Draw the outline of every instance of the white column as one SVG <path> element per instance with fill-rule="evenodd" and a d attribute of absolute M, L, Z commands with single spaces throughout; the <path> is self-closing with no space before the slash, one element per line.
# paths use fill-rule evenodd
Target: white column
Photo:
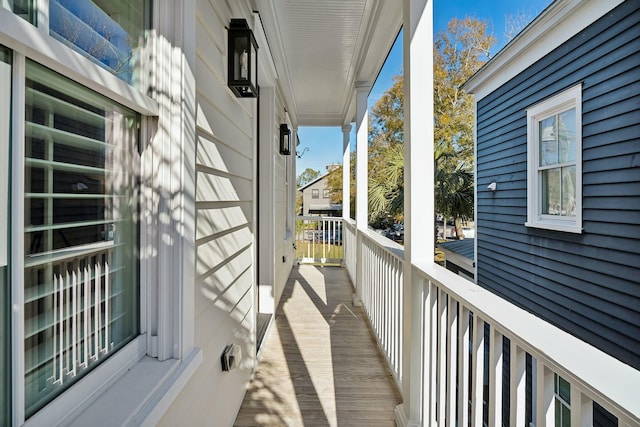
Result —
<path fill-rule="evenodd" d="M 433 378 L 422 368 L 429 369 L 429 364 L 422 365 L 422 360 L 430 360 L 428 346 L 423 344 L 423 339 L 428 339 L 428 331 L 432 329 L 428 319 L 423 320 L 421 307 L 423 284 L 412 275 L 412 267 L 417 261 L 423 266 L 434 265 L 434 199 L 433 195 L 434 181 L 433 106 L 433 2 L 428 0 L 403 0 L 404 118 L 404 220 L 405 224 L 403 294 L 406 303 L 403 315 L 403 404 L 396 409 L 396 420 L 408 425 L 420 425 L 431 418 L 430 405 L 422 403 L 430 401 L 429 396 L 423 397 L 423 391 L 428 394 L 432 387 L 428 384 L 421 384 L 421 379 Z M 411 163 L 416 159 L 416 167 Z"/>
<path fill-rule="evenodd" d="M 356 223 L 358 230 L 367 230 L 368 226 L 368 106 L 367 108 L 368 97 L 371 87 L 368 83 L 361 83 L 356 86 L 356 150 Z"/>
<path fill-rule="evenodd" d="M 343 185 L 342 195 L 343 217 L 345 221 L 350 219 L 350 147 L 350 134 L 352 126 L 351 124 L 342 126 L 343 138 L 343 179 L 342 177 Z"/>
<path fill-rule="evenodd" d="M 361 301 L 363 285 L 362 281 L 364 276 L 362 257 L 362 233 L 368 229 L 368 105 L 367 107 L 368 97 L 371 87 L 370 83 L 358 83 L 356 86 L 356 228 L 356 243 L 357 253 L 356 257 L 357 261 L 356 274 L 356 293 L 353 297 L 353 303 L 357 306 L 361 306 Z"/>

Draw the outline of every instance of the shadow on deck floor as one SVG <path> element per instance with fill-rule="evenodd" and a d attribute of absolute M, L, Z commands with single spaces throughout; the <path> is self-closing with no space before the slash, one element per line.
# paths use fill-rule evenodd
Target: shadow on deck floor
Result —
<path fill-rule="evenodd" d="M 249 386 L 235 423 L 238 427 L 249 426 L 394 426 L 394 409 L 401 401 L 400 394 L 380 352 L 361 308 L 351 306 L 353 289 L 345 269 L 334 267 L 323 267 L 303 265 L 292 270 L 278 307 L 276 319 L 268 334 L 257 371 Z"/>

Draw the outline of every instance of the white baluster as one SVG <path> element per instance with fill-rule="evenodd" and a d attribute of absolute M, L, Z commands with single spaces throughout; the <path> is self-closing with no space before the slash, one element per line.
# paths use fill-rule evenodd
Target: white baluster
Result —
<path fill-rule="evenodd" d="M 459 392 L 458 401 L 458 425 L 466 427 L 469 425 L 469 378 L 470 374 L 469 365 L 469 344 L 470 338 L 469 315 L 469 310 L 460 303 L 459 309 L 458 330 L 458 370 L 459 374 L 458 381 L 458 388 Z"/>
<path fill-rule="evenodd" d="M 438 341 L 437 355 L 438 365 L 438 375 L 437 379 L 438 389 L 437 395 L 438 403 L 438 415 L 437 417 L 438 425 L 445 426 L 446 410 L 446 395 L 447 373 L 446 369 L 447 359 L 446 355 L 447 345 L 447 297 L 445 292 L 439 289 L 438 292 L 438 335 L 434 335 Z"/>
<path fill-rule="evenodd" d="M 71 320 L 72 316 L 71 309 L 71 292 L 72 294 L 71 275 L 67 270 L 65 277 L 66 277 L 65 290 L 65 308 L 64 312 L 65 336 L 65 355 L 66 353 L 65 362 L 65 374 L 69 375 L 72 369 L 71 368 L 72 364 L 71 355 L 72 340 L 71 333 Z"/>
<path fill-rule="evenodd" d="M 447 386 L 448 390 L 447 395 L 447 410 L 446 425 L 449 427 L 455 427 L 456 423 L 456 406 L 457 386 L 456 369 L 458 357 L 458 342 L 457 338 L 458 326 L 458 304 L 449 294 L 448 299 L 448 305 L 447 309 L 448 313 L 447 350 Z"/>
<path fill-rule="evenodd" d="M 59 346 L 58 351 L 59 383 L 62 384 L 63 382 L 64 360 L 64 329 L 63 331 L 64 323 L 64 285 L 63 276 L 59 274 L 59 290 L 58 321 L 57 325 L 58 329 L 58 342 Z"/>
<path fill-rule="evenodd" d="M 536 395 L 537 405 L 536 422 L 536 427 L 554 426 L 555 422 L 554 411 L 554 373 L 538 360 L 537 359 L 536 364 L 537 377 L 536 380 Z"/>
<path fill-rule="evenodd" d="M 78 353 L 77 349 L 78 339 L 77 341 L 78 335 L 77 323 L 78 317 L 78 291 L 77 286 L 78 286 L 76 273 L 74 270 L 72 273 L 72 289 L 71 287 L 72 295 L 72 301 L 71 310 L 72 312 L 70 317 L 71 325 L 71 343 L 72 361 L 70 370 L 70 374 L 73 376 L 77 375 L 76 368 L 78 361 Z"/>
<path fill-rule="evenodd" d="M 101 276 L 101 271 L 99 263 L 94 264 L 94 329 L 93 333 L 94 339 L 94 352 L 92 356 L 96 361 L 99 357 L 100 343 L 100 287 L 99 283 Z"/>
<path fill-rule="evenodd" d="M 502 426 L 502 384 L 503 362 L 503 335 L 491 325 L 490 332 L 489 363 L 489 391 L 488 406 L 489 404 L 488 421 L 489 425 Z"/>
<path fill-rule="evenodd" d="M 483 427 L 483 398 L 484 364 L 484 350 L 485 344 L 484 327 L 484 323 L 479 317 L 478 313 L 474 313 L 473 320 L 473 336 L 472 373 L 472 425 L 474 427 Z"/>
<path fill-rule="evenodd" d="M 589 397 L 582 393 L 580 389 L 572 382 L 570 385 L 571 411 L 571 427 L 592 427 L 593 423 L 593 401 Z"/>
<path fill-rule="evenodd" d="M 526 412 L 526 352 L 518 346 L 514 339 L 511 339 L 510 348 L 510 425 L 517 426 L 521 426 L 525 424 Z"/>
<path fill-rule="evenodd" d="M 86 260 L 84 271 L 84 309 L 83 313 L 84 319 L 84 332 L 83 336 L 84 340 L 84 352 L 82 364 L 84 368 L 88 368 L 89 358 L 90 336 L 90 273 L 89 260 Z"/>
<path fill-rule="evenodd" d="M 53 305 L 52 309 L 53 323 L 53 334 L 52 338 L 53 350 L 52 364 L 53 374 L 53 381 L 55 384 L 58 380 L 58 369 L 57 360 L 58 356 L 57 352 L 58 342 L 57 340 L 58 336 L 57 332 L 58 326 L 58 311 L 57 307 L 58 301 L 58 275 L 53 275 Z"/>
<path fill-rule="evenodd" d="M 104 335 L 104 349 L 105 353 L 109 352 L 110 345 L 109 338 L 109 331 L 110 313 L 109 309 L 110 295 L 110 282 L 109 259 L 107 258 L 105 262 L 105 312 Z"/>
<path fill-rule="evenodd" d="M 425 375 L 425 381 L 428 381 L 429 397 L 428 404 L 430 417 L 427 424 L 433 426 L 437 425 L 437 392 L 438 392 L 436 379 L 438 371 L 438 343 L 437 339 L 438 323 L 438 299 L 437 295 L 438 289 L 431 282 L 427 282 L 429 299 L 427 305 L 429 309 L 428 313 L 429 317 L 426 333 L 424 346 L 430 346 L 429 357 L 429 365 L 426 366 L 426 372 L 428 372 L 428 376 Z"/>

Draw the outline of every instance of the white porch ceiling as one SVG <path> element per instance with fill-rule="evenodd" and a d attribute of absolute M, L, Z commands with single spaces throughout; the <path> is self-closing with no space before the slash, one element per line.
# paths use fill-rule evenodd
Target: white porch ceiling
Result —
<path fill-rule="evenodd" d="M 259 12 L 276 68 L 280 88 L 287 102 L 290 116 L 295 126 L 340 126 L 353 120 L 355 111 L 354 96 L 356 83 L 373 83 L 401 26 L 402 16 L 402 0 L 253 0 L 253 7 Z"/>

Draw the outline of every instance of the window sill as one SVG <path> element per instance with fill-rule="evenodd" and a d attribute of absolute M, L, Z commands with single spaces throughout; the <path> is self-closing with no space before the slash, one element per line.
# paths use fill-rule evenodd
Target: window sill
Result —
<path fill-rule="evenodd" d="M 129 426 L 156 425 L 160 419 L 200 365 L 202 361 L 202 349 L 196 348 L 183 360 L 172 359 L 161 362 L 154 358 L 144 357 L 123 376 L 99 397 L 91 405 L 68 425 L 73 426 L 85 426 L 89 425 L 93 427 L 118 425 L 123 426 Z"/>
<path fill-rule="evenodd" d="M 533 228 L 564 232 L 572 233 L 576 234 L 580 234 L 583 232 L 583 228 L 575 225 L 569 225 L 553 223 L 534 222 L 526 222 L 524 225 L 529 228 Z"/>
<path fill-rule="evenodd" d="M 161 362 L 154 358 L 144 356 L 142 343 L 146 338 L 144 334 L 131 343 L 77 383 L 42 410 L 26 421 L 24 426 L 52 426 L 51 420 L 59 420 L 56 425 L 104 427 L 116 425 L 123 426 L 155 425 L 202 362 L 202 350 L 197 348 L 192 350 L 183 360 L 171 359 Z M 130 366 L 128 362 L 135 353 L 140 354 Z"/>

